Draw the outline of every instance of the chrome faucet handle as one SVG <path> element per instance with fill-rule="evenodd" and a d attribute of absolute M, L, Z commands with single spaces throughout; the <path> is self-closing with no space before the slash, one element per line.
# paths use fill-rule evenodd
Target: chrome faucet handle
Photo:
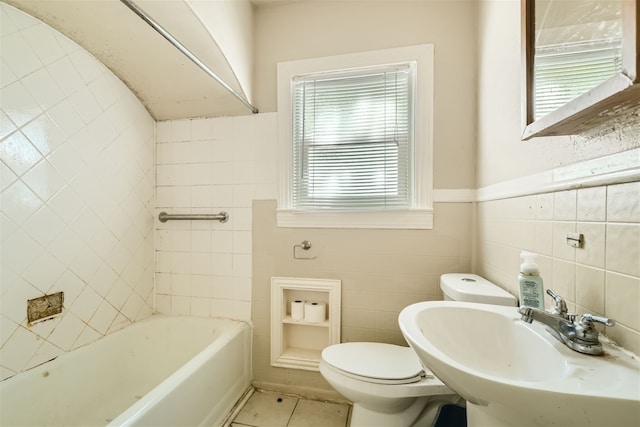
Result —
<path fill-rule="evenodd" d="M 555 303 L 554 307 L 551 308 L 550 311 L 553 314 L 558 315 L 564 318 L 568 318 L 568 310 L 565 302 L 563 298 L 554 292 L 550 289 L 546 289 L 546 293 L 554 299 Z"/>
<path fill-rule="evenodd" d="M 611 319 L 605 317 L 597 316 L 587 313 L 582 315 L 579 324 L 585 328 L 590 326 L 593 327 L 593 322 L 600 323 L 606 326 L 610 327 L 615 326 L 615 321 Z"/>
<path fill-rule="evenodd" d="M 579 322 L 575 327 L 575 337 L 569 346 L 575 350 L 589 354 L 600 354 L 603 352 L 601 343 L 599 341 L 599 333 L 594 326 L 594 322 L 602 324 L 606 326 L 614 326 L 615 322 L 609 318 L 587 314 L 582 315 Z"/>

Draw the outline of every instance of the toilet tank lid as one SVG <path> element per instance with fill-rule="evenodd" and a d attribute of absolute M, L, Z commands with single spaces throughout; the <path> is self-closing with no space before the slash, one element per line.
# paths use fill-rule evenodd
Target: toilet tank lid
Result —
<path fill-rule="evenodd" d="M 423 368 L 417 355 L 411 348 L 391 344 L 368 342 L 352 342 L 328 346 L 322 352 L 322 359 L 327 363 L 338 369 L 357 376 L 375 379 L 392 380 L 410 379 L 421 375 Z"/>
<path fill-rule="evenodd" d="M 441 276 L 440 285 L 443 292 L 455 301 L 471 302 L 509 306 L 517 306 L 517 300 L 515 296 L 491 282 L 480 276 L 474 274 L 458 273 L 450 273 Z"/>

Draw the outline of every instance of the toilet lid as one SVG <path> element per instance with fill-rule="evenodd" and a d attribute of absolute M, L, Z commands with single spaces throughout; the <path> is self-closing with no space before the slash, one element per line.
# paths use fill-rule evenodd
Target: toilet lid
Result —
<path fill-rule="evenodd" d="M 380 343 L 355 342 L 357 343 L 345 343 L 329 346 L 323 350 L 322 357 L 325 362 L 338 369 L 347 373 L 366 378 L 397 381 L 401 383 L 415 382 L 424 377 L 424 370 L 417 355 L 409 347 Z"/>

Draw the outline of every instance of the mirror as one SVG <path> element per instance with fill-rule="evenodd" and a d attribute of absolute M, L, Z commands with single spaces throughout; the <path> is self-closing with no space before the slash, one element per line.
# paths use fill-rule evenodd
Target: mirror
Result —
<path fill-rule="evenodd" d="M 638 76 L 638 6 L 636 0 L 522 0 L 523 52 L 524 124 L 523 140 L 538 136 L 567 135 L 580 133 L 640 104 L 640 80 Z"/>

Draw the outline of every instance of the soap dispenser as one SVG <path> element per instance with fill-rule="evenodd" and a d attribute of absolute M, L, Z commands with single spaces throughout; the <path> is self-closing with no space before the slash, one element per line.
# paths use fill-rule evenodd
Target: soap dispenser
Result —
<path fill-rule="evenodd" d="M 544 309 L 543 279 L 540 276 L 538 267 L 535 261 L 536 255 L 532 253 L 523 251 L 521 254 L 523 261 L 520 267 L 520 273 L 518 277 L 519 281 L 520 305 L 541 309 Z"/>

